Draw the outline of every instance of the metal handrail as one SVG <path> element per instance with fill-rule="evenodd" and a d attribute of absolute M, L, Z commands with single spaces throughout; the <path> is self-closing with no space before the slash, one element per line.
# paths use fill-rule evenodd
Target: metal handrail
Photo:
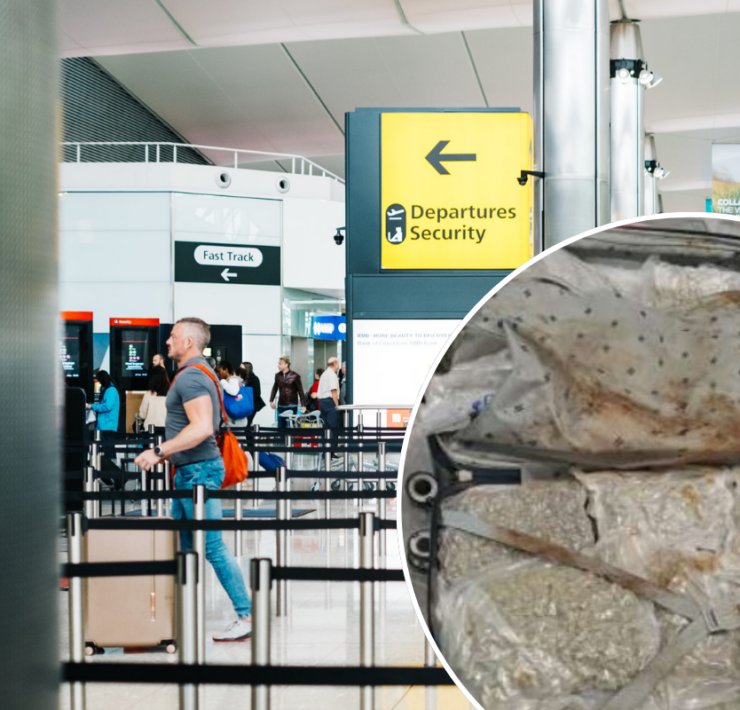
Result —
<path fill-rule="evenodd" d="M 221 151 L 233 154 L 234 160 L 233 169 L 239 169 L 238 160 L 238 155 L 257 155 L 272 158 L 286 158 L 291 160 L 291 167 L 290 174 L 297 174 L 313 176 L 316 170 L 316 176 L 329 177 L 342 184 L 346 181 L 330 171 L 323 168 L 311 160 L 300 155 L 242 149 L 238 149 L 192 144 L 146 141 L 107 141 L 103 142 L 62 142 L 61 146 L 71 146 L 76 148 L 76 162 L 81 163 L 81 150 L 83 146 L 144 146 L 144 163 L 160 162 L 160 147 L 171 147 L 173 151 L 173 162 L 177 163 L 177 148 L 217 151 Z M 156 159 L 150 160 L 150 146 L 154 146 Z M 300 165 L 300 172 L 296 171 L 297 165 Z"/>

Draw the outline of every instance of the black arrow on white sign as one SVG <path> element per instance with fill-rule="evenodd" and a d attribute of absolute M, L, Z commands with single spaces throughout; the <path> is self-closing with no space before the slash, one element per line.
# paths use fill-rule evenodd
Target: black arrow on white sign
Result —
<path fill-rule="evenodd" d="M 459 162 L 476 161 L 477 157 L 476 154 L 442 154 L 442 150 L 447 146 L 450 140 L 439 141 L 426 157 L 426 159 L 439 174 L 444 175 L 450 175 L 449 171 L 442 165 L 442 162 Z"/>

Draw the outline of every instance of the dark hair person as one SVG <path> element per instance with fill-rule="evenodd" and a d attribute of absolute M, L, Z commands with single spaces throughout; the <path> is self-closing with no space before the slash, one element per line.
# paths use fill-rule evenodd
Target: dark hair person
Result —
<path fill-rule="evenodd" d="M 255 410 L 248 418 L 248 422 L 247 426 L 251 427 L 256 414 L 265 407 L 265 403 L 261 396 L 261 384 L 259 379 L 254 373 L 253 366 L 251 362 L 246 361 L 241 363 L 237 373 L 244 381 L 245 386 L 252 387 Z"/>
<path fill-rule="evenodd" d="M 101 397 L 100 402 L 86 405 L 88 409 L 91 409 L 97 413 L 96 429 L 103 432 L 103 438 L 114 438 L 119 426 L 120 398 L 119 394 L 112 381 L 110 374 L 104 370 L 99 370 L 95 376 L 96 381 L 100 383 L 101 387 Z"/>
<path fill-rule="evenodd" d="M 148 390 L 160 397 L 166 397 L 169 390 L 170 382 L 166 369 L 162 366 L 154 366 L 151 371 L 148 386 Z"/>

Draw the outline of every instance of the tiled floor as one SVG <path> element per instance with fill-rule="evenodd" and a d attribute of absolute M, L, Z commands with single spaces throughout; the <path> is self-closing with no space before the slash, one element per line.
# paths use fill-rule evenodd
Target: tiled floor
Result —
<path fill-rule="evenodd" d="M 359 661 L 359 587 L 358 583 L 290 582 L 288 592 L 288 616 L 272 618 L 271 663 L 278 665 L 357 665 Z M 405 583 L 376 584 L 375 665 L 422 665 L 424 657 L 424 636 L 413 609 Z M 288 536 L 288 565 L 354 567 L 358 560 L 357 531 L 295 531 Z M 175 686 L 144 685 L 90 684 L 86 688 L 87 710 L 175 710 L 178 706 L 178 692 Z M 375 707 L 379 710 L 436 710 L 467 710 L 469 702 L 456 687 L 430 688 L 404 686 L 376 688 Z M 207 580 L 207 662 L 223 664 L 250 664 L 251 644 L 214 644 L 209 637 L 234 618 L 230 603 L 209 565 Z M 273 710 L 348 709 L 359 708 L 359 689 L 355 687 L 322 687 L 273 686 L 271 693 Z M 201 688 L 201 708 L 250 707 L 250 686 L 208 686 Z M 244 555 L 238 560 L 247 579 L 251 557 L 275 557 L 275 531 L 243 533 Z M 121 649 L 109 649 L 105 655 L 92 657 L 91 662 L 176 662 L 176 658 L 163 652 L 124 654 Z M 387 558 L 378 560 L 378 566 L 400 569 L 396 531 L 387 531 Z M 67 659 L 67 593 L 60 593 L 62 656 Z M 332 517 L 354 517 L 358 510 L 351 501 L 333 503 Z M 69 709 L 69 690 L 65 684 L 60 697 L 60 710 Z M 389 501 L 388 518 L 396 518 L 396 501 Z M 226 532 L 223 537 L 233 549 L 234 533 Z M 301 519 L 316 518 L 316 512 Z"/>

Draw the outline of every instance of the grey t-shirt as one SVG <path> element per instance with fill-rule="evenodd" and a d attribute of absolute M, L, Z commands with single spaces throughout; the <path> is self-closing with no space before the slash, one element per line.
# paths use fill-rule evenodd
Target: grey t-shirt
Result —
<path fill-rule="evenodd" d="M 166 400 L 167 414 L 165 428 L 165 436 L 167 440 L 172 439 L 188 425 L 189 421 L 184 407 L 184 403 L 207 394 L 212 398 L 214 432 L 218 432 L 221 418 L 219 401 L 216 385 L 205 373 L 196 368 L 189 367 L 178 374 L 168 392 Z M 181 467 L 191 463 L 209 460 L 219 457 L 220 453 L 215 440 L 215 436 L 212 436 L 191 449 L 173 454 L 170 460 L 175 467 Z M 183 364 L 183 368 L 192 364 L 204 365 L 210 369 L 204 357 L 195 357 Z"/>

